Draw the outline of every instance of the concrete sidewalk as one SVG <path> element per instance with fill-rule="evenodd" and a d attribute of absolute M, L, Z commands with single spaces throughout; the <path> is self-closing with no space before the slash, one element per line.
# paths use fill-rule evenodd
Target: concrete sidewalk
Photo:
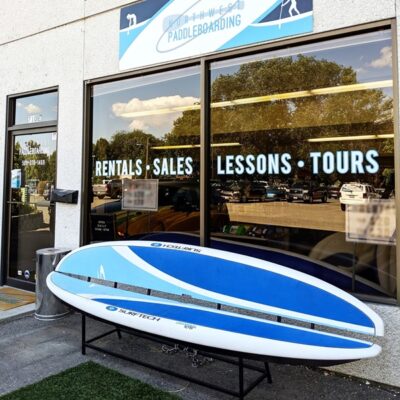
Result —
<path fill-rule="evenodd" d="M 86 361 L 92 360 L 148 383 L 165 391 L 172 392 L 187 400 L 227 400 L 233 397 L 178 379 L 88 349 L 86 357 L 80 354 L 80 315 L 73 314 L 58 321 L 46 322 L 35 320 L 31 314 L 18 319 L 0 321 L 0 395 L 35 382 Z M 315 370 L 299 366 L 290 366 L 278 364 L 271 364 L 273 384 L 263 382 L 247 396 L 245 400 L 284 399 L 368 399 L 376 399 L 383 400 L 400 398 L 400 393 L 371 384 L 331 374 L 321 370 Z M 206 380 L 233 389 L 237 388 L 237 368 L 217 360 L 197 368 L 192 367 L 190 360 L 181 352 L 173 355 L 164 354 L 160 344 L 123 334 L 121 341 L 114 334 L 101 340 L 101 345 L 124 354 L 131 354 L 138 358 Z M 88 337 L 107 331 L 109 327 L 89 319 L 87 327 Z"/>

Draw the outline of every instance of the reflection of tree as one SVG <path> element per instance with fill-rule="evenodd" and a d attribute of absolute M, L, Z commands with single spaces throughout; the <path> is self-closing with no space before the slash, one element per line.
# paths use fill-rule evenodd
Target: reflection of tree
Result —
<path fill-rule="evenodd" d="M 285 58 L 256 62 L 242 65 L 237 72 L 231 75 L 222 75 L 213 82 L 212 89 L 212 102 L 218 104 L 219 102 L 253 98 L 275 94 L 278 98 L 272 101 L 268 101 L 237 106 L 220 107 L 213 109 L 212 130 L 213 134 L 224 133 L 275 130 L 317 127 L 329 127 L 359 123 L 385 122 L 391 119 L 392 101 L 386 97 L 381 90 L 362 90 L 335 94 L 329 93 L 322 95 L 299 95 L 289 99 L 279 99 L 279 95 L 295 92 L 303 92 L 314 89 L 325 88 L 333 88 L 339 86 L 357 84 L 356 73 L 351 67 L 344 67 L 326 60 L 318 60 L 313 57 L 300 56 L 296 58 Z"/>
<path fill-rule="evenodd" d="M 377 149 L 380 154 L 393 154 L 393 140 L 308 142 L 312 138 L 339 137 L 388 133 L 393 133 L 392 113 L 393 109 L 392 99 L 379 89 L 355 90 L 350 91 L 346 86 L 357 84 L 357 75 L 353 68 L 340 65 L 335 62 L 310 56 L 300 56 L 274 59 L 243 64 L 233 73 L 222 74 L 215 78 L 211 87 L 211 130 L 213 137 L 213 143 L 239 143 L 241 146 L 213 148 L 212 157 L 229 154 L 289 153 L 293 156 L 294 176 L 298 173 L 307 174 L 308 166 L 297 172 L 295 164 L 297 160 L 307 160 L 310 151 L 360 150 L 364 152 L 371 148 Z M 150 148 L 156 145 L 165 146 L 163 150 L 153 151 L 148 158 L 163 157 L 191 156 L 194 160 L 199 160 L 199 148 L 176 149 L 167 147 L 199 144 L 200 120 L 200 110 L 189 110 L 182 113 L 174 122 L 172 130 L 160 140 L 140 130 L 115 132 L 110 141 L 101 138 L 93 145 L 93 156 L 95 160 L 116 159 L 146 159 L 146 143 L 148 138 Z M 324 93 L 316 95 L 309 91 L 322 88 L 326 89 Z M 235 104 L 235 100 L 243 99 L 242 104 Z M 333 180 L 340 178 L 332 175 Z M 273 99 L 265 97 L 275 95 Z M 335 91 L 338 86 L 341 90 Z"/>
<path fill-rule="evenodd" d="M 25 180 L 35 179 L 39 179 L 42 181 L 54 181 L 55 177 L 56 151 L 49 155 L 41 149 L 41 144 L 33 140 L 25 141 L 25 147 L 26 155 L 21 151 L 21 147 L 19 143 L 16 142 L 14 154 L 14 169 L 18 164 L 18 168 L 23 168 L 25 173 Z"/>
<path fill-rule="evenodd" d="M 110 142 L 103 138 L 98 139 L 96 143 L 93 146 L 93 155 L 94 161 L 103 160 L 136 160 L 140 159 L 144 163 L 146 159 L 146 151 L 150 151 L 151 147 L 160 144 L 160 140 L 155 137 L 140 130 L 134 130 L 130 132 L 122 131 L 116 132 L 111 138 Z M 100 181 L 100 177 L 95 177 L 95 182 Z"/>
<path fill-rule="evenodd" d="M 111 159 L 138 159 L 145 160 L 147 139 L 149 140 L 149 146 L 153 146 L 157 143 L 157 139 L 152 135 L 144 132 L 140 130 L 133 130 L 132 132 L 128 132 L 122 131 L 118 132 L 112 136 L 109 149 L 109 154 Z"/>
<path fill-rule="evenodd" d="M 22 169 L 22 164 L 23 156 L 21 150 L 21 146 L 19 142 L 15 143 L 13 155 L 13 169 Z"/>
<path fill-rule="evenodd" d="M 47 180 L 51 182 L 55 182 L 56 162 L 57 162 L 56 151 L 53 151 L 49 157 L 48 162 L 46 165 L 48 166 L 47 171 Z"/>
<path fill-rule="evenodd" d="M 110 146 L 109 142 L 105 139 L 101 138 L 94 144 L 93 149 L 93 155 L 94 153 L 96 159 L 99 160 L 107 160 L 109 157 L 110 150 Z"/>
<path fill-rule="evenodd" d="M 213 156 L 240 153 L 244 155 L 249 154 L 290 152 L 295 159 L 305 159 L 310 151 L 365 150 L 372 148 L 377 149 L 379 153 L 393 153 L 393 140 L 358 141 L 311 143 L 307 139 L 314 138 L 389 133 L 393 133 L 392 111 L 393 107 L 392 100 L 382 90 L 376 89 L 345 91 L 335 92 L 334 87 L 357 84 L 357 75 L 353 68 L 340 65 L 334 62 L 309 56 L 296 56 L 242 64 L 236 72 L 219 75 L 212 83 L 211 92 L 212 105 L 211 114 L 211 129 L 214 143 L 238 142 L 242 146 L 234 148 L 213 148 Z M 192 110 L 184 113 L 175 123 L 173 132 L 193 132 L 192 126 L 195 115 Z M 307 91 L 322 88 L 333 88 L 323 94 L 315 95 Z M 241 105 L 233 104 L 237 99 L 247 99 Z M 264 99 L 271 95 L 276 95 L 274 99 Z M 187 140 L 180 136 L 180 140 Z"/>

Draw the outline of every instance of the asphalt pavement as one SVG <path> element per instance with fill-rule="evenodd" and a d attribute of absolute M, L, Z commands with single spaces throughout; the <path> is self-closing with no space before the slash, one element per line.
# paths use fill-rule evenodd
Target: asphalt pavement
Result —
<path fill-rule="evenodd" d="M 73 314 L 56 321 L 37 321 L 32 314 L 16 319 L 0 321 L 0 395 L 7 393 L 84 362 L 91 360 L 164 390 L 175 394 L 186 400 L 227 400 L 233 397 L 138 365 L 89 349 L 86 355 L 82 355 L 80 346 L 81 330 L 81 319 L 79 314 Z M 270 367 L 273 380 L 271 385 L 265 380 L 246 396 L 246 400 L 315 399 L 339 400 L 344 399 L 383 400 L 400 398 L 400 390 L 380 386 L 375 383 L 345 377 L 320 369 L 271 363 Z M 222 385 L 232 390 L 237 390 L 238 375 L 236 366 L 220 361 L 200 358 L 200 366 L 194 367 L 191 359 L 185 351 L 166 353 L 162 345 L 148 340 L 131 336 L 123 333 L 120 340 L 115 333 L 102 339 L 98 343 L 111 350 L 171 369 L 211 383 Z M 87 326 L 88 338 L 111 329 L 105 325 L 89 319 Z M 256 377 L 253 372 L 247 372 L 244 379 L 248 381 Z M 127 393 L 126 399 L 136 399 L 133 393 Z"/>

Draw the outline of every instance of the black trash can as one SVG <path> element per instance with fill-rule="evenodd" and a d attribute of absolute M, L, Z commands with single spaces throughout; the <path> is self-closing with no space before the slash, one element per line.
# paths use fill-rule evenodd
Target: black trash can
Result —
<path fill-rule="evenodd" d="M 61 259 L 72 250 L 69 249 L 55 248 L 44 248 L 36 251 L 36 305 L 35 318 L 39 320 L 55 320 L 63 317 L 70 313 L 70 309 L 55 296 L 53 294 L 47 287 L 46 280 L 48 274 L 54 270 Z"/>

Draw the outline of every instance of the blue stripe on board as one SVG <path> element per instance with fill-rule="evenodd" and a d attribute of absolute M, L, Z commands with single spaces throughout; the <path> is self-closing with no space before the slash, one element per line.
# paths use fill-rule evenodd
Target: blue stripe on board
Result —
<path fill-rule="evenodd" d="M 237 253 L 265 260 L 282 265 L 313 276 L 323 280 L 345 291 L 351 291 L 352 287 L 352 278 L 338 270 L 327 268 L 316 261 L 316 262 L 285 253 L 264 248 L 260 248 L 248 246 L 244 243 L 230 242 L 226 240 L 222 241 L 217 239 L 211 238 L 211 248 Z M 162 241 L 195 245 L 200 246 L 200 238 L 191 234 L 178 233 L 174 232 L 161 232 L 148 234 L 140 238 L 141 240 L 156 241 Z M 355 292 L 358 293 L 374 295 L 386 295 L 381 291 L 363 282 L 356 280 L 355 285 Z"/>
<path fill-rule="evenodd" d="M 181 307 L 178 305 L 169 305 L 153 303 L 146 303 L 126 300 L 97 298 L 92 300 L 102 303 L 162 318 L 170 319 L 181 322 L 242 334 L 263 338 L 300 344 L 314 346 L 319 346 L 331 348 L 356 349 L 362 349 L 371 347 L 370 343 L 322 334 L 315 331 L 305 331 L 298 329 L 277 324 L 273 324 L 266 322 L 256 321 L 210 311 Z"/>
<path fill-rule="evenodd" d="M 373 328 L 374 324 L 364 313 L 346 301 L 323 290 L 289 277 L 239 263 L 208 256 L 195 254 L 188 252 L 152 247 L 142 247 L 130 246 L 131 250 L 148 263 L 165 273 L 190 284 L 210 291 L 252 302 L 269 305 L 275 307 L 358 325 Z"/>
<path fill-rule="evenodd" d="M 111 245 L 96 247 L 84 248 L 64 258 L 57 268 L 58 271 L 71 274 L 84 275 L 90 277 L 142 287 L 179 295 L 184 294 L 190 295 L 197 298 L 214 302 L 216 300 L 209 297 L 198 295 L 190 291 L 184 290 L 175 285 L 158 278 L 143 270 L 117 253 Z"/>

